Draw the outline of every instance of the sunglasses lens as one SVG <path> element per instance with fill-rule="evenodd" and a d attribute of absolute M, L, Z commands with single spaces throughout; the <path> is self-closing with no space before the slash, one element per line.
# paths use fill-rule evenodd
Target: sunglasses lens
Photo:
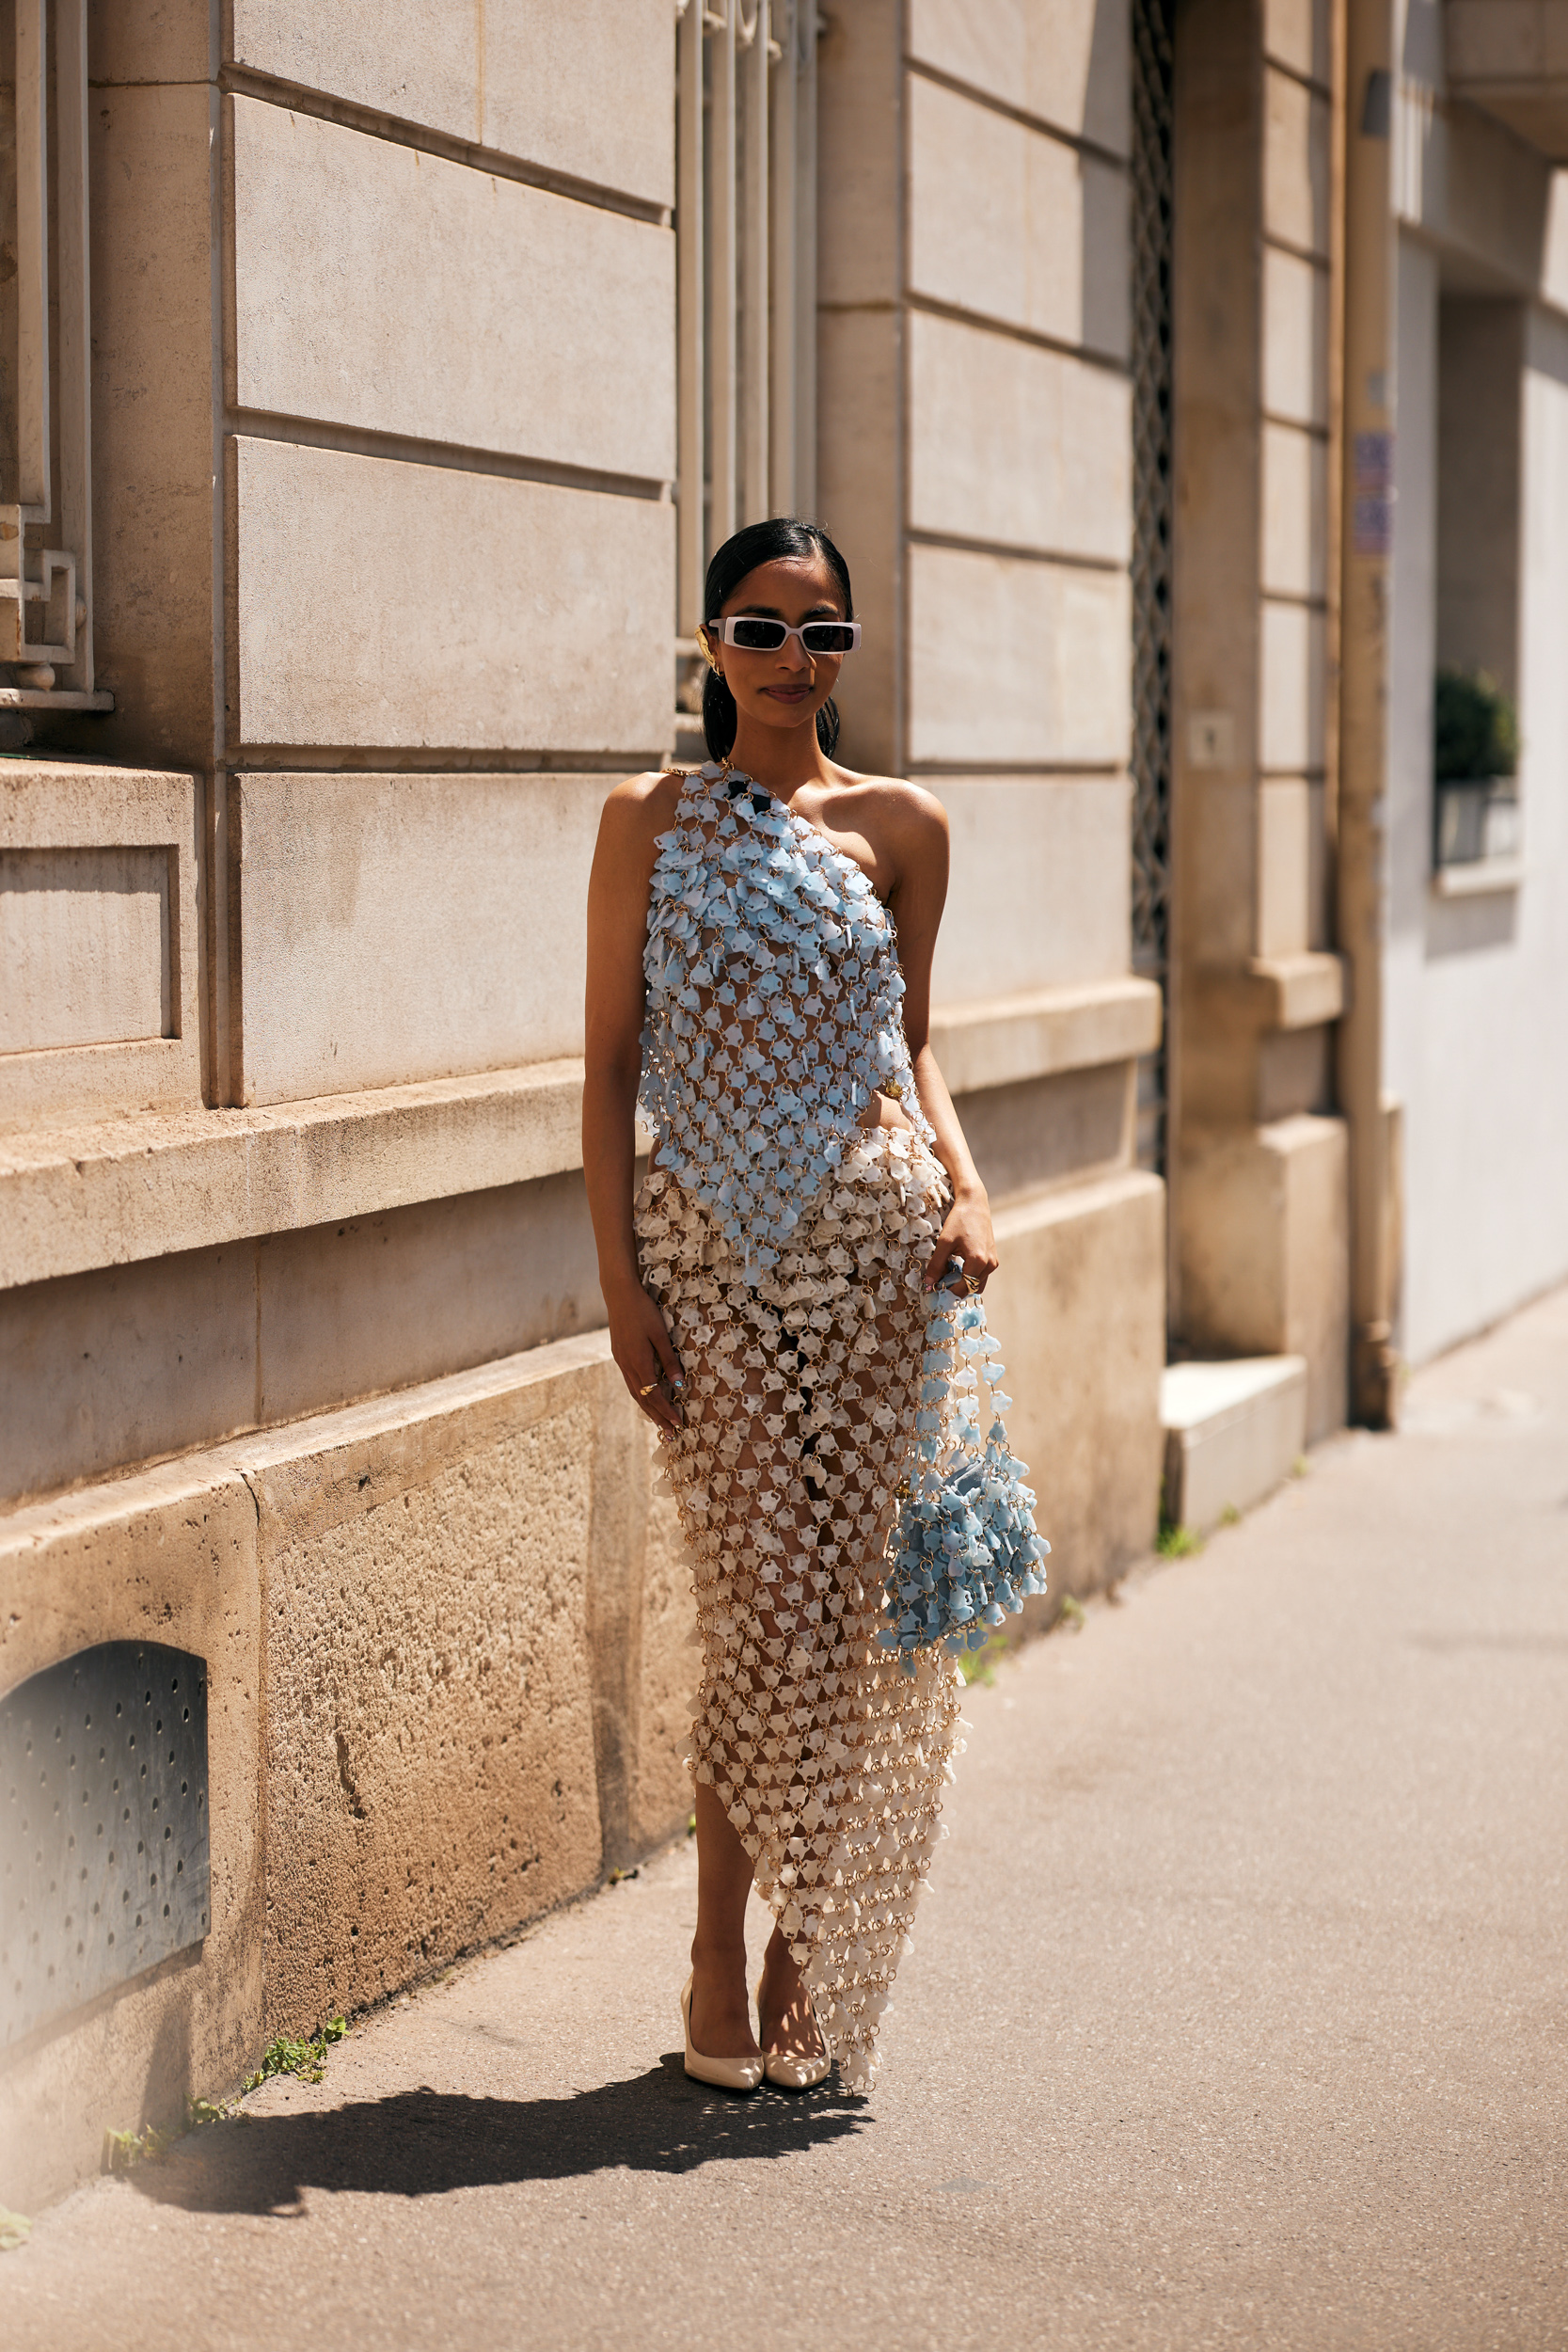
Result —
<path fill-rule="evenodd" d="M 738 647 L 749 650 L 768 651 L 775 650 L 784 644 L 786 632 L 783 623 L 768 619 L 743 617 L 733 622 L 732 642 Z"/>
<path fill-rule="evenodd" d="M 833 621 L 807 624 L 801 631 L 802 643 L 806 651 L 815 655 L 835 655 L 849 651 L 855 642 L 852 624 Z"/>

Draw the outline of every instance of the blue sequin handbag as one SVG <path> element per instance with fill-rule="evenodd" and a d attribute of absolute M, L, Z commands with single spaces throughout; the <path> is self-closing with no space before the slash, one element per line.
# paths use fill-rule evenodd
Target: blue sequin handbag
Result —
<path fill-rule="evenodd" d="M 915 1458 L 888 1551 L 884 1622 L 878 1641 L 912 1671 L 915 1653 L 942 1643 L 954 1653 L 981 1647 L 1009 1613 L 1019 1613 L 1025 1597 L 1046 1590 L 1039 1565 L 1051 1549 L 1034 1527 L 1035 1494 L 1023 1482 L 1026 1467 L 1010 1453 L 1001 1413 L 1012 1403 L 999 1386 L 1005 1374 L 979 1299 L 944 1285 L 935 1291 L 924 1358 Z M 984 1379 L 992 1413 L 988 1435 L 980 1438 L 978 1385 Z"/>

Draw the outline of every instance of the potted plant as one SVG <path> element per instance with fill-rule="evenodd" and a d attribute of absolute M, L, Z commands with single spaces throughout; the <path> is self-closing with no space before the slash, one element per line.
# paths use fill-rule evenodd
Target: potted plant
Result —
<path fill-rule="evenodd" d="M 1519 844 L 1517 788 L 1518 732 L 1516 709 L 1509 694 L 1485 672 L 1442 668 L 1437 675 L 1434 701 L 1434 858 L 1438 867 L 1516 855 Z"/>

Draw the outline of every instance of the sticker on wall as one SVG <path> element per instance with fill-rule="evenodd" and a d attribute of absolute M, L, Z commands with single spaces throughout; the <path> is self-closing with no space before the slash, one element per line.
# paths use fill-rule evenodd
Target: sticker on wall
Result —
<path fill-rule="evenodd" d="M 1396 491 L 1393 477 L 1394 435 L 1386 431 L 1356 432 L 1353 441 L 1354 490 L 1352 504 L 1352 534 L 1354 552 L 1360 557 L 1386 558 L 1391 555 Z"/>
<path fill-rule="evenodd" d="M 202 1659 L 158 1644 L 112 1643 L 83 1650 L 35 1675 L 0 1699 L 0 2046 L 8 2046 L 49 2018 L 79 2006 L 205 1938 L 210 1925 L 207 1672 Z"/>

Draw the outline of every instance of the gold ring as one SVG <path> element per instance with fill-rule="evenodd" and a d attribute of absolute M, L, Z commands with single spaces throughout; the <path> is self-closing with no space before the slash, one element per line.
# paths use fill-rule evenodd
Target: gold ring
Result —
<path fill-rule="evenodd" d="M 657 1377 L 636 1391 L 640 1399 L 644 1398 L 659 1385 Z"/>
<path fill-rule="evenodd" d="M 963 1286 L 967 1294 L 972 1295 L 979 1293 L 983 1287 L 982 1282 L 966 1273 L 963 1278 Z"/>

